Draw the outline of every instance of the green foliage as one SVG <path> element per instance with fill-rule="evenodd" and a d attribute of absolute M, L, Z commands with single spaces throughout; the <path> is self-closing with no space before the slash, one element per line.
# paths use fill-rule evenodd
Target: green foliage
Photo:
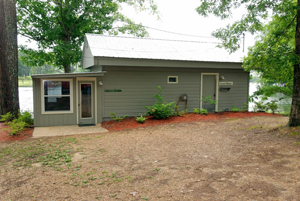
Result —
<path fill-rule="evenodd" d="M 18 120 L 24 122 L 28 125 L 33 125 L 33 122 L 32 113 L 28 111 L 25 111 L 21 113 L 19 112 Z"/>
<path fill-rule="evenodd" d="M 60 138 L 50 142 L 47 142 L 42 139 L 20 143 L 17 142 L 8 144 L 5 146 L 0 147 L 0 165 L 5 164 L 14 168 L 21 167 L 25 168 L 26 167 L 30 167 L 33 163 L 37 163 L 41 162 L 43 166 L 46 165 L 55 167 L 55 165 L 60 165 L 64 163 L 70 164 L 71 154 L 73 150 L 72 145 L 78 143 L 74 140 L 66 140 L 66 138 Z"/>
<path fill-rule="evenodd" d="M 157 15 L 157 8 L 155 3 L 151 0 L 147 1 L 143 0 L 100 0 L 86 1 L 82 0 L 58 1 L 39 1 L 17 0 L 17 7 L 18 33 L 38 43 L 38 49 L 29 48 L 21 45 L 20 50 L 28 56 L 22 58 L 26 65 L 31 66 L 41 66 L 46 63 L 62 68 L 68 73 L 70 70 L 70 66 L 79 62 L 81 58 L 81 47 L 84 40 L 84 33 L 91 33 L 100 34 L 107 33 L 117 35 L 118 33 L 131 34 L 141 37 L 148 35 L 145 29 L 141 24 L 136 24 L 127 17 L 120 13 L 121 3 L 126 3 L 139 9 L 140 11 L 147 10 Z M 113 28 L 115 22 L 119 23 L 119 27 Z"/>
<path fill-rule="evenodd" d="M 260 102 L 254 102 L 255 105 L 254 108 L 255 113 L 256 111 L 260 111 L 261 112 L 266 111 L 267 107 L 268 106 L 264 104 L 263 101 L 258 101 Z"/>
<path fill-rule="evenodd" d="M 159 119 L 165 119 L 172 115 L 174 112 L 174 111 L 176 108 L 175 102 L 167 103 L 168 102 L 163 103 L 163 101 L 162 90 L 160 86 L 158 86 L 159 94 L 153 96 L 157 99 L 157 100 L 155 105 L 151 106 L 144 106 L 147 110 L 147 115 L 154 116 L 154 118 Z"/>
<path fill-rule="evenodd" d="M 223 19 L 231 17 L 233 9 L 237 9 L 241 7 L 246 7 L 246 13 L 242 16 L 240 20 L 234 22 L 228 25 L 224 28 L 219 29 L 213 33 L 213 37 L 214 36 L 221 39 L 222 43 L 221 47 L 225 47 L 227 49 L 231 52 L 236 51 L 240 46 L 240 41 L 242 37 L 240 37 L 243 33 L 248 31 L 252 34 L 258 31 L 262 31 L 264 27 L 264 22 L 271 16 L 268 14 L 271 14 L 278 17 L 282 20 L 282 24 L 285 24 L 285 28 L 291 22 L 291 18 L 295 16 L 297 9 L 297 5 L 295 0 L 278 1 L 260 0 L 261 1 L 253 0 L 238 0 L 234 1 L 232 0 L 216 2 L 215 0 L 202 0 L 200 6 L 196 9 L 199 14 L 203 16 L 207 16 L 210 14 L 212 14 Z M 278 29 L 281 31 L 277 33 L 277 37 L 281 35 L 284 29 Z"/>
<path fill-rule="evenodd" d="M 122 116 L 124 117 L 120 116 L 116 116 L 116 114 L 112 112 L 110 112 L 110 115 L 112 115 L 111 119 L 115 120 L 116 121 L 120 122 L 124 119 L 128 117 L 128 115 Z"/>
<path fill-rule="evenodd" d="M 200 114 L 200 109 L 198 108 L 194 108 L 193 113 L 198 114 Z"/>
<path fill-rule="evenodd" d="M 10 135 L 13 135 L 23 130 L 25 130 L 25 127 L 29 127 L 28 126 L 33 124 L 32 114 L 30 112 L 26 111 L 22 113 L 21 114 L 19 110 L 18 114 L 18 118 L 12 119 L 15 117 L 10 115 L 12 114 L 8 113 L 5 115 L 3 115 L 7 117 L 4 119 L 10 119 L 11 122 L 6 121 L 9 126 L 10 131 Z"/>
<path fill-rule="evenodd" d="M 23 64 L 21 60 L 20 59 L 20 53 L 18 56 L 18 76 L 24 77 L 22 76 L 29 76 L 30 74 L 30 67 L 27 66 Z"/>
<path fill-rule="evenodd" d="M 235 51 L 240 47 L 242 35 L 246 32 L 253 34 L 256 32 L 260 33 L 259 38 L 253 47 L 249 49 L 248 56 L 244 58 L 243 66 L 247 71 L 254 70 L 259 72 L 261 77 L 271 84 L 261 89 L 259 93 L 268 96 L 267 94 L 281 93 L 287 95 L 293 93 L 292 109 L 288 126 L 299 126 L 299 116 L 297 111 L 299 110 L 299 93 L 293 90 L 294 81 L 299 87 L 299 71 L 293 71 L 300 67 L 300 59 L 299 52 L 300 48 L 299 35 L 298 33 L 300 26 L 299 22 L 300 16 L 296 14 L 300 11 L 299 1 L 293 0 L 288 0 L 282 1 L 276 0 L 272 1 L 268 0 L 246 0 L 237 0 L 219 1 L 217 4 L 215 0 L 202 0 L 201 5 L 197 8 L 197 12 L 204 16 L 208 16 L 208 14 L 212 14 L 221 18 L 228 18 L 231 14 L 231 10 L 241 7 L 246 7 L 246 12 L 241 19 L 214 32 L 213 35 L 222 41 L 220 47 L 224 47 L 231 52 Z M 272 19 L 268 24 L 264 24 L 268 19 Z"/>
<path fill-rule="evenodd" d="M 238 112 L 243 111 L 241 109 L 237 108 L 234 106 L 232 106 L 231 111 L 234 112 Z"/>
<path fill-rule="evenodd" d="M 11 112 L 9 112 L 3 115 L 1 115 L 1 117 L 0 121 L 8 122 L 13 120 L 15 117 Z"/>
<path fill-rule="evenodd" d="M 145 122 L 147 118 L 142 116 L 142 115 L 139 117 L 135 117 L 137 122 L 142 123 L 144 123 Z"/>
<path fill-rule="evenodd" d="M 248 103 L 244 103 L 241 109 L 241 111 L 245 112 L 248 111 Z"/>
<path fill-rule="evenodd" d="M 278 103 L 277 105 L 276 101 L 272 101 L 270 102 L 269 102 L 266 104 L 268 109 L 272 111 L 273 115 L 275 113 L 278 108 Z"/>
<path fill-rule="evenodd" d="M 208 113 L 209 112 L 205 109 L 201 108 L 202 109 L 196 108 L 194 108 L 193 112 L 197 114 L 207 115 Z"/>
<path fill-rule="evenodd" d="M 187 109 L 184 110 L 180 111 L 182 112 L 178 112 L 178 115 L 182 117 L 185 116 L 185 115 L 187 111 Z"/>
<path fill-rule="evenodd" d="M 18 119 L 14 119 L 10 124 L 9 122 L 10 134 L 11 135 L 13 135 L 21 131 L 25 130 L 25 127 L 29 126 L 28 125 L 27 123 Z"/>
<path fill-rule="evenodd" d="M 204 96 L 202 96 L 202 99 L 199 100 L 205 103 L 203 104 L 216 105 L 217 104 L 217 100 L 213 100 L 211 96 L 210 95 L 206 97 Z"/>

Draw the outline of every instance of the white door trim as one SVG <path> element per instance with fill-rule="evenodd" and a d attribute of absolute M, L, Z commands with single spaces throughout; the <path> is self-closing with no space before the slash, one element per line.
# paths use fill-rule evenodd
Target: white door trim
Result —
<path fill-rule="evenodd" d="M 219 105 L 218 97 L 218 93 L 219 89 L 218 91 L 219 79 L 219 73 L 201 73 L 201 80 L 200 95 L 200 99 L 202 99 L 203 91 L 203 75 L 215 75 L 216 77 L 216 95 L 215 99 L 217 102 L 217 104 L 215 106 L 215 111 L 218 111 L 218 103 Z M 202 108 L 202 101 L 200 101 L 200 108 Z"/>
<path fill-rule="evenodd" d="M 95 118 L 95 122 L 94 122 L 96 125 L 97 121 L 97 82 L 96 77 L 76 77 L 76 107 L 77 113 L 76 111 L 77 117 L 77 124 L 79 124 L 79 111 L 78 106 L 79 102 L 78 104 L 79 97 L 78 92 L 79 88 L 78 87 L 79 81 L 85 81 L 94 82 L 94 101 L 95 109 L 94 107 Z"/>

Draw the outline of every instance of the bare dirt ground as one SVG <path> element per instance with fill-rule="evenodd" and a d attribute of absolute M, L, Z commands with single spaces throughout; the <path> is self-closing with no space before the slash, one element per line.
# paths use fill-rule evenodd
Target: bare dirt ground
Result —
<path fill-rule="evenodd" d="M 300 149 L 298 145 L 300 128 L 285 128 L 288 117 L 273 117 L 257 117 L 238 119 L 213 120 L 202 122 L 190 122 L 169 124 L 123 131 L 111 132 L 103 134 L 35 139 L 28 139 L 18 142 L 0 143 L 0 200 L 273 200 L 300 200 Z"/>

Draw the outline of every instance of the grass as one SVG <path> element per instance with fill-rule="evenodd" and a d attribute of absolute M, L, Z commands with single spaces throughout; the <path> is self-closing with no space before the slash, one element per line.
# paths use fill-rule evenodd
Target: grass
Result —
<path fill-rule="evenodd" d="M 63 138 L 51 143 L 45 143 L 43 139 L 38 140 L 25 143 L 20 142 L 16 142 L 6 146 L 0 147 L 0 165 L 5 164 L 11 162 L 13 168 L 24 167 L 22 168 L 31 167 L 35 163 L 40 163 L 44 166 L 48 166 L 60 170 L 62 170 L 57 167 L 64 164 L 70 166 L 72 155 L 73 150 L 72 145 L 77 144 L 77 140 L 69 138 Z"/>
<path fill-rule="evenodd" d="M 32 80 L 19 80 L 19 81 L 18 84 L 19 82 L 19 87 L 32 87 Z"/>

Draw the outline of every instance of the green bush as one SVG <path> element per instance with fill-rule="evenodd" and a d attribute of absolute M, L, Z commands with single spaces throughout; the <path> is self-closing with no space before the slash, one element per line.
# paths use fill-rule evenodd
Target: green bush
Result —
<path fill-rule="evenodd" d="M 209 114 L 208 113 L 208 111 L 207 110 L 202 108 L 201 110 L 200 108 L 200 114 L 205 115 Z"/>
<path fill-rule="evenodd" d="M 266 104 L 268 109 L 270 109 L 272 112 L 274 114 L 278 108 L 278 103 L 277 105 L 276 101 L 272 101 L 270 102 L 269 102 Z"/>
<path fill-rule="evenodd" d="M 15 117 L 11 112 L 9 112 L 3 115 L 1 115 L 1 117 L 0 121 L 8 122 L 13 120 Z"/>
<path fill-rule="evenodd" d="M 245 112 L 248 111 L 248 103 L 244 103 L 242 109 L 241 107 L 241 111 Z"/>
<path fill-rule="evenodd" d="M 28 124 L 26 122 L 22 121 L 19 119 L 15 119 L 12 121 L 13 122 L 9 124 L 10 131 L 10 135 L 13 135 L 23 130 L 25 130 L 25 127 L 28 127 Z"/>
<path fill-rule="evenodd" d="M 124 119 L 128 117 L 128 115 L 123 116 L 125 117 L 119 116 L 120 117 L 116 116 L 116 114 L 112 112 L 110 112 L 110 115 L 112 115 L 111 119 L 112 119 L 116 121 L 120 122 Z"/>
<path fill-rule="evenodd" d="M 216 105 L 217 104 L 217 100 L 213 100 L 211 96 L 210 95 L 206 97 L 204 96 L 201 97 L 203 98 L 199 100 L 202 101 L 203 101 L 206 106 L 207 104 L 210 105 Z"/>
<path fill-rule="evenodd" d="M 268 106 L 262 103 L 264 102 L 261 101 L 259 102 L 254 102 L 255 105 L 254 110 L 255 111 L 266 111 L 267 107 Z"/>
<path fill-rule="evenodd" d="M 19 120 L 24 122 L 29 125 L 33 125 L 33 121 L 32 114 L 30 112 L 26 111 L 25 111 L 22 113 L 19 112 L 19 116 L 18 118 Z"/>
<path fill-rule="evenodd" d="M 142 116 L 142 115 L 139 117 L 135 117 L 137 122 L 142 123 L 144 123 L 145 122 L 147 118 Z"/>
<path fill-rule="evenodd" d="M 234 112 L 239 112 L 243 110 L 236 108 L 234 107 L 236 106 L 232 106 L 231 111 Z"/>
<path fill-rule="evenodd" d="M 194 108 L 193 113 L 198 114 L 200 114 L 200 109 L 198 108 Z"/>
<path fill-rule="evenodd" d="M 13 135 L 23 130 L 25 130 L 25 127 L 29 127 L 28 126 L 33 124 L 32 114 L 30 112 L 26 111 L 22 113 L 21 114 L 19 110 L 18 118 L 14 118 L 14 114 L 13 116 L 10 112 L 6 113 L 8 114 L 2 115 L 1 121 L 6 121 L 7 123 L 5 124 L 9 125 L 10 133 L 10 135 Z"/>
<path fill-rule="evenodd" d="M 185 114 L 187 113 L 187 109 L 183 110 L 182 111 L 177 113 L 178 115 L 182 117 L 187 116 Z"/>
<path fill-rule="evenodd" d="M 147 110 L 147 115 L 154 116 L 154 118 L 159 119 L 165 119 L 172 115 L 174 112 L 174 111 L 176 108 L 175 102 L 167 103 L 168 102 L 163 103 L 163 101 L 162 90 L 160 86 L 158 86 L 159 94 L 154 96 L 157 100 L 155 105 L 151 106 L 144 106 Z"/>
<path fill-rule="evenodd" d="M 197 114 L 207 115 L 208 113 L 208 111 L 207 110 L 202 108 L 203 109 L 196 108 L 192 111 Z"/>

